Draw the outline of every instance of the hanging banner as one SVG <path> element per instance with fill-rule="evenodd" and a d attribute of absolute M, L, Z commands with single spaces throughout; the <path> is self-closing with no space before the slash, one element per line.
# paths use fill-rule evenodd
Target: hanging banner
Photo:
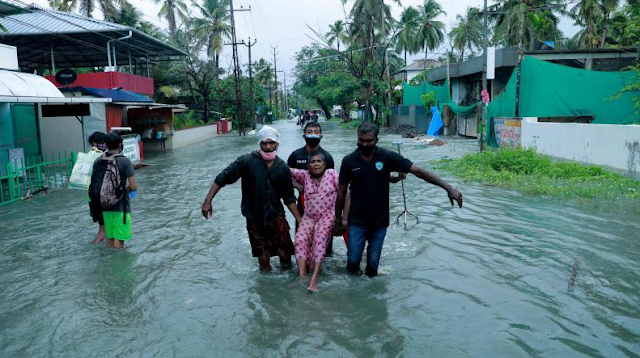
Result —
<path fill-rule="evenodd" d="M 487 47 L 487 79 L 490 80 L 495 78 L 495 47 L 493 46 L 489 46 L 491 47 Z"/>

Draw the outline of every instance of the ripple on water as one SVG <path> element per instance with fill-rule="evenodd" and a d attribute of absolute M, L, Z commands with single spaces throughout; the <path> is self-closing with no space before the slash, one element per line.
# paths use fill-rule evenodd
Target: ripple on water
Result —
<path fill-rule="evenodd" d="M 335 254 L 324 262 L 318 294 L 308 294 L 305 280 L 294 285 L 296 272 L 279 269 L 275 258 L 273 274 L 260 274 L 250 251 L 244 220 L 240 213 L 240 183 L 224 188 L 214 202 L 214 218 L 205 222 L 199 208 L 215 175 L 239 155 L 256 147 L 256 138 L 230 135 L 170 152 L 148 154 L 150 167 L 136 172 L 140 190 L 133 204 L 134 238 L 125 252 L 114 252 L 89 244 L 98 229 L 89 220 L 85 192 L 62 190 L 24 202 L 0 208 L 0 236 L 5 244 L 0 254 L 0 356 L 189 356 L 262 357 L 267 356 L 422 357 L 426 356 L 637 357 L 640 346 L 640 245 L 636 203 L 579 201 L 524 196 L 514 192 L 459 181 L 439 172 L 465 194 L 464 209 L 451 208 L 444 191 L 411 177 L 405 183 L 408 209 L 420 217 L 420 222 L 405 229 L 393 220 L 404 209 L 400 185 L 392 185 L 390 195 L 391 223 L 386 240 L 378 279 L 350 276 L 345 273 L 346 249 L 341 239 L 334 239 Z M 403 153 L 419 165 L 430 168 L 429 161 L 444 157 L 457 157 L 476 148 L 475 141 L 448 138 L 445 146 L 432 148 L 404 138 Z M 355 146 L 355 132 L 342 130 L 335 123 L 325 125 L 323 146 L 333 154 L 337 165 Z M 291 123 L 277 123 L 282 132 L 281 158 L 304 144 L 300 133 Z M 573 263 L 579 263 L 574 292 L 566 290 Z M 390 148 L 397 136 L 381 136 L 380 145 Z"/>

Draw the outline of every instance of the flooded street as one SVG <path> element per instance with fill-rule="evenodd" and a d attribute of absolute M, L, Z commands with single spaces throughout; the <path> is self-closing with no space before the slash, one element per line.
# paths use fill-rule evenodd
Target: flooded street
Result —
<path fill-rule="evenodd" d="M 464 193 L 464 209 L 452 209 L 444 191 L 412 176 L 405 182 L 409 210 L 421 217 L 419 225 L 405 228 L 391 224 L 382 250 L 381 275 L 374 279 L 346 275 L 346 248 L 341 238 L 334 238 L 334 255 L 325 261 L 317 295 L 306 292 L 306 285 L 288 287 L 298 272 L 276 269 L 268 274 L 259 274 L 257 260 L 252 257 L 243 217 L 240 213 L 240 184 L 225 187 L 214 200 L 214 216 L 209 222 L 203 219 L 199 208 L 215 176 L 237 156 L 257 148 L 257 137 L 229 135 L 170 152 L 148 155 L 149 168 L 137 170 L 138 197 L 132 200 L 133 238 L 126 251 L 113 251 L 90 244 L 98 229 L 89 217 L 86 192 L 61 189 L 29 201 L 0 207 L 0 236 L 4 244 L 0 256 L 0 357 L 398 357 L 640 357 L 640 219 L 634 203 L 578 201 L 523 196 L 517 193 L 458 181 L 444 173 L 438 173 Z M 453 138 L 443 147 L 430 147 L 407 138 L 402 149 L 405 156 L 429 170 L 431 160 L 458 156 L 476 149 L 476 141 Z M 355 149 L 356 135 L 333 122 L 325 124 L 322 146 L 332 154 L 338 167 L 343 156 Z M 291 152 L 304 144 L 299 126 L 283 120 L 275 125 L 283 134 L 279 154 L 285 160 Z M 403 210 L 400 184 L 391 186 L 391 221 Z M 379 145 L 388 148 L 399 136 L 382 135 Z M 573 264 L 575 279 L 573 293 L 568 290 Z"/>

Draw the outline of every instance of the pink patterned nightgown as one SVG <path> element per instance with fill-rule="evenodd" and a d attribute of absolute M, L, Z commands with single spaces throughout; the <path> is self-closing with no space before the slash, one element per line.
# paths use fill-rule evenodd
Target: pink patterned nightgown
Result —
<path fill-rule="evenodd" d="M 304 213 L 301 223 L 295 236 L 295 255 L 297 259 L 305 259 L 307 263 L 311 264 L 321 262 L 324 258 L 329 239 L 332 239 L 332 229 L 335 217 L 335 205 L 337 197 L 338 185 L 338 173 L 333 169 L 326 169 L 319 183 L 314 181 L 310 174 L 307 170 L 292 169 L 291 170 L 293 179 L 298 183 L 304 186 L 305 201 L 304 202 Z"/>

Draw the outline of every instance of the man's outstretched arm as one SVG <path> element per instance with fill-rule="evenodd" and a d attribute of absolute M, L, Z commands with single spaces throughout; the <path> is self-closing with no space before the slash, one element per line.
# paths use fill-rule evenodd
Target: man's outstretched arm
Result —
<path fill-rule="evenodd" d="M 210 189 L 202 205 L 202 213 L 206 220 L 207 219 L 211 217 L 213 212 L 212 203 L 213 198 L 214 198 L 217 193 L 221 188 L 218 184 L 214 182 L 210 188 Z"/>
<path fill-rule="evenodd" d="M 440 187 L 444 189 L 447 193 L 450 200 L 452 207 L 455 200 L 461 209 L 462 207 L 463 201 L 461 193 L 456 189 L 433 173 L 430 172 L 413 164 L 410 169 L 410 172 L 419 178 L 429 183 Z"/>

